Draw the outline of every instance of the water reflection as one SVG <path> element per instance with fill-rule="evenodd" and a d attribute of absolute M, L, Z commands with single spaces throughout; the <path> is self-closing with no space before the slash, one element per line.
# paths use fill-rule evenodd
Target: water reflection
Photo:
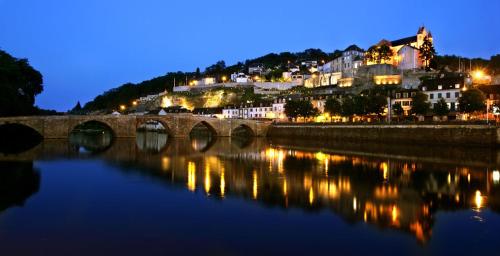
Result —
<path fill-rule="evenodd" d="M 82 131 L 72 132 L 69 137 L 69 141 L 71 146 L 81 153 L 86 154 L 93 154 L 103 152 L 107 150 L 112 144 L 113 140 L 113 136 L 111 132 L 107 130 L 100 131 Z"/>
<path fill-rule="evenodd" d="M 43 140 L 42 136 L 36 131 L 29 127 L 23 125 L 17 124 L 5 124 L 0 126 L 0 154 L 17 154 L 31 149 L 39 144 Z"/>
<path fill-rule="evenodd" d="M 194 126 L 189 135 L 191 141 L 191 145 L 194 150 L 200 152 L 204 152 L 214 145 L 217 139 L 215 131 L 211 127 L 210 125 L 204 122 L 201 122 Z"/>
<path fill-rule="evenodd" d="M 158 147 L 165 140 L 156 134 L 156 141 L 144 135 L 144 139 L 130 140 L 117 140 L 99 156 L 120 171 L 147 176 L 168 186 L 173 186 L 194 193 L 202 193 L 208 197 L 222 199 L 230 197 L 254 201 L 266 206 L 278 207 L 284 210 L 292 208 L 310 212 L 329 211 L 341 217 L 348 223 L 363 222 L 384 229 L 398 230 L 414 236 L 419 242 L 424 243 L 430 240 L 438 211 L 474 210 L 478 221 L 484 221 L 481 217 L 486 208 L 500 213 L 500 205 L 498 159 L 493 157 L 480 163 L 474 158 L 449 158 L 445 155 L 436 154 L 433 158 L 422 156 L 426 150 L 419 149 L 395 153 L 386 152 L 378 148 L 356 151 L 357 145 L 347 149 L 346 143 L 335 147 L 314 148 L 309 145 L 291 141 L 287 143 L 270 143 L 264 139 L 252 139 L 244 148 L 233 139 L 223 138 L 213 140 L 209 137 L 193 137 L 189 139 L 168 139 L 167 146 Z M 90 148 L 99 148 L 110 140 L 101 138 L 90 140 L 81 139 L 76 141 Z M 486 149 L 471 150 L 467 154 L 495 156 Z M 42 150 L 55 149 L 47 140 Z M 46 154 L 51 157 L 57 153 L 53 150 Z M 61 145 L 61 155 L 68 155 Z M 39 157 L 43 158 L 43 151 Z"/>
<path fill-rule="evenodd" d="M 76 126 L 74 130 L 70 133 L 69 137 L 69 141 L 70 145 L 80 153 L 89 154 L 93 154 L 100 153 L 105 151 L 112 145 L 113 139 L 113 133 L 111 129 L 106 125 L 102 123 L 94 121 L 90 121 Z"/>
<path fill-rule="evenodd" d="M 33 167 L 33 162 L 1 161 L 0 161 L 0 213 L 11 207 L 24 205 L 26 200 L 33 195 L 38 192 L 40 185 L 40 175 Z"/>
<path fill-rule="evenodd" d="M 163 132 L 153 131 L 138 131 L 136 137 L 136 142 L 139 149 L 139 150 L 147 152 L 156 153 L 160 152 L 161 151 L 167 146 L 168 138 L 168 134 Z"/>
<path fill-rule="evenodd" d="M 497 171 L 492 169 L 421 162 L 413 160 L 383 158 L 330 153 L 323 151 L 300 150 L 268 144 L 259 139 L 252 142 L 250 146 L 242 149 L 227 139 L 219 139 L 204 155 L 198 155 L 194 153 L 164 152 L 155 169 L 153 158 L 139 159 L 133 164 L 136 169 L 146 165 L 150 167 L 142 174 L 151 175 L 167 184 L 174 184 L 196 193 L 200 192 L 212 197 L 224 198 L 229 196 L 256 200 L 265 205 L 287 208 L 298 208 L 308 211 L 317 211 L 327 209 L 342 217 L 348 222 L 365 222 L 381 228 L 397 229 L 414 235 L 418 241 L 425 242 L 431 237 L 435 213 L 442 210 L 446 211 L 471 209 L 480 212 L 487 208 L 498 211 L 498 184 L 495 177 Z M 186 141 L 175 139 L 172 143 L 172 148 L 182 148 Z"/>

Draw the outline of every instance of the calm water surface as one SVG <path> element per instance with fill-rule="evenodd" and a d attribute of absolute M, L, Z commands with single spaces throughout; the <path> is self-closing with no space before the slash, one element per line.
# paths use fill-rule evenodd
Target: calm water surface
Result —
<path fill-rule="evenodd" d="M 0 254 L 5 255 L 85 255 L 98 254 L 121 255 L 165 255 L 188 254 L 229 255 L 275 254 L 302 255 L 358 255 L 364 253 L 372 255 L 451 255 L 500 254 L 500 174 L 497 169 L 500 157 L 496 150 L 488 149 L 473 149 L 355 144 L 351 143 L 282 140 L 212 138 L 172 139 L 161 133 L 140 133 L 136 140 L 112 140 L 109 134 L 73 136 L 69 141 L 47 140 L 32 149 L 16 154 L 0 154 Z"/>

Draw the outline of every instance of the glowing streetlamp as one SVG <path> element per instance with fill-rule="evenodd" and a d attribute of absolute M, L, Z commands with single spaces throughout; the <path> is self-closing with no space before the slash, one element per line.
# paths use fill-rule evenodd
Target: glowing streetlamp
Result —
<path fill-rule="evenodd" d="M 478 80 L 482 79 L 484 76 L 484 72 L 481 70 L 477 70 L 475 71 L 474 71 L 472 75 L 474 76 L 472 77 Z"/>
<path fill-rule="evenodd" d="M 126 106 L 125 105 L 121 105 L 119 106 L 121 111 L 122 111 L 126 110 Z"/>
<path fill-rule="evenodd" d="M 227 78 L 226 76 L 222 76 L 222 81 L 225 82 L 226 82 Z"/>
<path fill-rule="evenodd" d="M 133 106 L 137 106 L 138 102 L 137 104 L 137 101 L 133 101 L 132 104 Z"/>

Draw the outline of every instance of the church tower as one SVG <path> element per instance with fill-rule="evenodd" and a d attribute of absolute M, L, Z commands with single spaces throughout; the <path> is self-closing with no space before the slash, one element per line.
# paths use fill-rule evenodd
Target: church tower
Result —
<path fill-rule="evenodd" d="M 419 48 L 422 46 L 425 37 L 428 36 L 431 42 L 433 41 L 431 32 L 426 29 L 425 26 L 421 26 L 418 30 L 417 35 L 417 45 L 414 47 Z"/>

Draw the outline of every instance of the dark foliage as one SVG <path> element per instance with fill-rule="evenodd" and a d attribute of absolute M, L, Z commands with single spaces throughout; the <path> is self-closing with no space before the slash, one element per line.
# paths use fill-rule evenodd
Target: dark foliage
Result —
<path fill-rule="evenodd" d="M 31 67 L 28 60 L 15 58 L 4 51 L 0 51 L 0 116 L 29 115 L 33 115 L 37 113 L 37 109 L 34 107 L 35 97 L 43 91 L 43 78 L 40 72 Z"/>

